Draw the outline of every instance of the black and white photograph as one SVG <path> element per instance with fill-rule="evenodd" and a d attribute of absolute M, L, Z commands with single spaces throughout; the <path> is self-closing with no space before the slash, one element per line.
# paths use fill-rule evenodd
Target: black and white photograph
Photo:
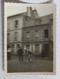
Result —
<path fill-rule="evenodd" d="M 36 73 L 34 74 L 55 74 L 56 68 L 55 69 L 56 63 L 55 64 L 56 60 L 56 37 L 55 39 L 56 35 L 55 33 L 56 27 L 56 21 L 55 23 L 56 17 L 56 5 L 54 4 L 31 4 L 15 3 L 5 3 L 4 8 L 4 16 L 5 14 L 4 21 L 4 37 L 5 35 L 4 40 L 4 56 L 5 72 L 8 73 L 24 73 L 28 74 L 28 73 L 32 74 Z"/>

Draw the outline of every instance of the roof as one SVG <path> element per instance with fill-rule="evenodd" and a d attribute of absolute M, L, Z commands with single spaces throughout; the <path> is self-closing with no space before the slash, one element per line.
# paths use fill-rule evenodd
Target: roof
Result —
<path fill-rule="evenodd" d="M 50 14 L 38 17 L 39 18 L 33 18 L 35 19 L 39 19 L 47 17 L 52 18 L 53 18 L 53 14 L 54 13 Z"/>
<path fill-rule="evenodd" d="M 26 15 L 27 17 L 27 12 L 22 12 L 24 13 L 21 13 L 9 16 L 6 18 L 9 18 L 21 15 Z M 37 10 L 32 10 L 33 12 Z"/>

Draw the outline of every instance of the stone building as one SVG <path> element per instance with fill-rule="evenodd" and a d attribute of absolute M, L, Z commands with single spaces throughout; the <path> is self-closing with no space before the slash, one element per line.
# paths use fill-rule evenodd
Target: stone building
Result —
<path fill-rule="evenodd" d="M 16 53 L 17 53 L 17 48 L 20 46 L 22 46 L 22 28 L 24 25 L 23 21 L 24 22 L 23 20 L 25 16 L 31 17 L 30 16 L 34 18 L 38 18 L 39 17 L 37 11 L 36 10 L 32 10 L 32 8 L 31 7 L 27 7 L 27 12 L 22 13 L 14 15 L 7 17 L 7 43 L 8 45 L 6 46 L 10 46 L 13 52 Z"/>
<path fill-rule="evenodd" d="M 32 51 L 34 52 L 32 53 L 37 53 L 38 54 L 39 53 L 43 55 L 44 56 L 48 56 L 46 57 L 51 56 L 51 58 L 53 53 L 52 52 L 53 48 L 52 50 L 53 40 L 53 15 L 51 14 L 46 16 L 35 18 L 30 18 L 30 20 L 28 16 L 27 21 L 26 20 L 24 17 L 24 27 L 22 28 L 23 30 L 22 31 L 22 35 L 23 47 L 24 47 L 31 50 Z"/>
<path fill-rule="evenodd" d="M 16 15 L 10 16 L 7 18 L 8 24 L 7 25 L 8 29 L 7 27 L 8 30 L 7 35 L 8 45 L 10 45 L 12 49 L 13 52 L 16 53 L 19 46 L 23 46 L 21 47 L 29 49 L 34 53 L 38 53 L 42 55 L 43 56 L 50 57 L 48 56 L 52 57 L 53 55 L 53 14 L 48 15 L 41 17 L 40 18 L 36 10 L 32 10 L 32 8 L 31 7 L 27 7 L 27 12 L 21 13 Z"/>

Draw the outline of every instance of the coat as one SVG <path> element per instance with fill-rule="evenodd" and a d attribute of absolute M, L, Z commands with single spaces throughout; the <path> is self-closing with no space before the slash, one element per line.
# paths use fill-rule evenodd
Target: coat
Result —
<path fill-rule="evenodd" d="M 18 55 L 21 56 L 23 55 L 23 49 L 21 48 L 19 49 L 18 50 Z"/>

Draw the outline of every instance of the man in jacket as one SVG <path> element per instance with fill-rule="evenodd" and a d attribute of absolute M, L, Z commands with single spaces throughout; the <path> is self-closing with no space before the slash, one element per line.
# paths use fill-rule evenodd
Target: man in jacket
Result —
<path fill-rule="evenodd" d="M 20 46 L 18 50 L 18 54 L 19 62 L 21 60 L 23 63 L 23 50 Z"/>

